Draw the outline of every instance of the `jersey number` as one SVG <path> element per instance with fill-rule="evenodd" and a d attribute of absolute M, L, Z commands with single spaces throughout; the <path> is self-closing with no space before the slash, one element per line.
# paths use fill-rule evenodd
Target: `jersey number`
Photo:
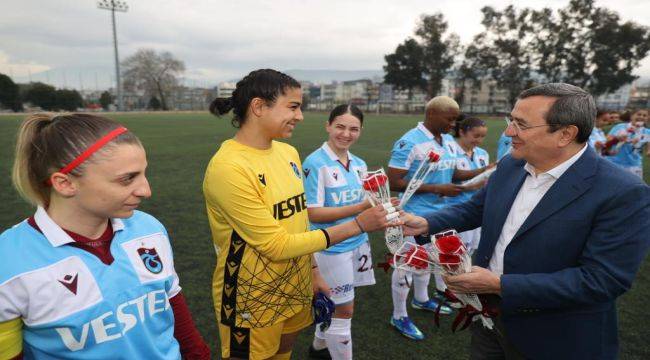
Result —
<path fill-rule="evenodd" d="M 358 261 L 363 262 L 357 271 L 360 272 L 364 272 L 369 270 L 369 267 L 366 267 L 367 262 L 368 260 L 368 256 L 364 254 L 365 255 L 361 255 L 358 259 Z"/>

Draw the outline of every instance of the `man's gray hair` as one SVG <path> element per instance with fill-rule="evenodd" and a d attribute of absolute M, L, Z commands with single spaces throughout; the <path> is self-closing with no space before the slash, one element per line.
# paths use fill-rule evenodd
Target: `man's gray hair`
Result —
<path fill-rule="evenodd" d="M 534 96 L 544 96 L 557 98 L 557 100 L 553 103 L 545 116 L 545 120 L 550 126 L 550 131 L 555 131 L 564 126 L 573 125 L 578 128 L 578 133 L 576 139 L 577 142 L 582 143 L 586 142 L 591 134 L 596 116 L 597 108 L 593 97 L 586 91 L 576 86 L 564 83 L 548 83 L 525 90 L 519 95 L 518 99 L 523 99 Z"/>

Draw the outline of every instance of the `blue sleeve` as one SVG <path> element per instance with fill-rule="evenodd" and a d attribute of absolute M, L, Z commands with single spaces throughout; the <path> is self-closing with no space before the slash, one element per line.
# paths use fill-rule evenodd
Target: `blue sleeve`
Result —
<path fill-rule="evenodd" d="M 578 266 L 565 269 L 552 273 L 516 274 L 504 274 L 501 278 L 502 311 L 507 312 L 515 312 L 522 309 L 531 308 L 547 309 L 589 305 L 612 301 L 630 288 L 635 275 L 644 259 L 650 245 L 650 188 L 644 184 L 635 184 L 608 202 L 606 208 L 602 209 L 594 220 L 592 229 L 588 237 L 583 251 L 578 260 Z"/>
<path fill-rule="evenodd" d="M 623 127 L 628 125 L 626 124 L 618 124 L 611 128 L 608 134 L 609 135 L 614 136 L 618 136 L 617 133 L 620 133 L 622 128 Z"/>
<path fill-rule="evenodd" d="M 413 149 L 414 145 L 411 141 L 401 138 L 395 143 L 391 152 L 391 157 L 388 166 L 392 168 L 407 170 L 411 167 L 412 160 L 413 160 L 410 156 L 411 152 Z"/>
<path fill-rule="evenodd" d="M 311 157 L 308 157 L 303 164 L 303 180 L 308 207 L 324 207 L 324 184 L 321 178 L 319 168 L 312 159 Z"/>

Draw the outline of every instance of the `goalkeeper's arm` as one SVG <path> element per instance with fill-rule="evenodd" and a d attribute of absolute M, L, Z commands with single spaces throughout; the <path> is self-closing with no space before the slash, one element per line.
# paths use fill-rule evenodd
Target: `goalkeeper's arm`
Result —
<path fill-rule="evenodd" d="M 0 359 L 8 359 L 13 360 L 18 359 L 22 359 L 22 330 L 23 322 L 21 318 L 18 318 L 0 323 Z"/>

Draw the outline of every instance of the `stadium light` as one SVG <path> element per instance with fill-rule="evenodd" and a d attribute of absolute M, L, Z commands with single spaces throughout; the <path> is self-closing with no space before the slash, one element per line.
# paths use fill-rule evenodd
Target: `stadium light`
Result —
<path fill-rule="evenodd" d="M 97 4 L 98 8 L 111 11 L 112 26 L 113 34 L 114 52 L 115 58 L 116 80 L 116 89 L 118 101 L 118 110 L 124 110 L 123 103 L 123 99 L 121 86 L 119 65 L 118 46 L 116 32 L 115 11 L 124 12 L 128 12 L 128 6 L 126 1 L 118 0 L 100 0 Z"/>

